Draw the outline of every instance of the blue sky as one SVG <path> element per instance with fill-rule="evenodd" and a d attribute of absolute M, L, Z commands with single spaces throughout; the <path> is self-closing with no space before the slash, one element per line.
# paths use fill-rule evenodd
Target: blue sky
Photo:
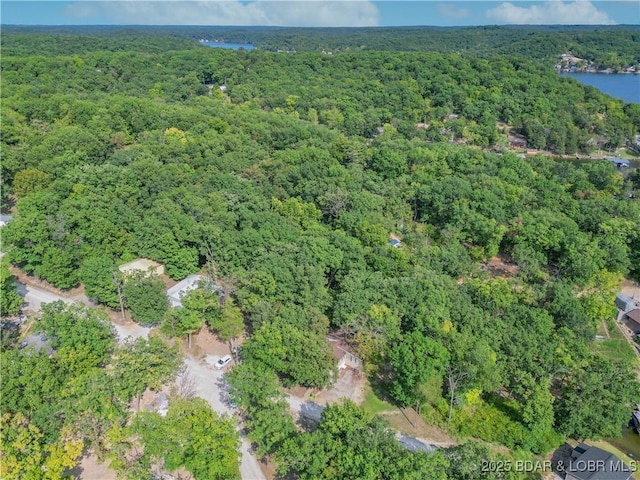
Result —
<path fill-rule="evenodd" d="M 132 0 L 112 1 L 89 0 L 77 1 L 21 1 L 2 0 L 0 4 L 1 24 L 56 25 L 107 25 L 134 24 L 157 25 L 269 25 L 292 26 L 380 26 L 433 25 L 438 26 L 516 24 L 640 24 L 640 2 L 636 0 L 616 0 L 594 1 L 589 0 L 497 1 L 468 1 L 464 0 L 420 1 L 390 0 L 386 1 L 364 0 L 355 1 L 345 0 L 299 0 L 295 1 L 265 0 L 246 1 L 234 0 L 182 0 L 148 1 Z"/>

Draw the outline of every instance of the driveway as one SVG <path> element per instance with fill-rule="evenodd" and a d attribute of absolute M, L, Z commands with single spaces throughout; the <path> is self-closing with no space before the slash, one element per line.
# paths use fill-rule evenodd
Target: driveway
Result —
<path fill-rule="evenodd" d="M 195 394 L 209 403 L 213 410 L 222 415 L 226 414 L 233 415 L 234 411 L 230 408 L 224 399 L 225 391 L 225 384 L 223 378 L 225 372 L 229 367 L 217 371 L 214 367 L 188 357 L 186 357 L 184 362 L 187 368 L 187 373 L 195 380 Z M 267 480 L 260 468 L 258 461 L 251 451 L 251 446 L 249 441 L 245 438 L 241 436 L 242 443 L 240 449 L 241 456 L 240 463 L 240 472 L 242 480 Z"/>
<path fill-rule="evenodd" d="M 71 304 L 78 301 L 87 305 L 90 305 L 89 300 L 83 295 L 67 298 L 51 292 L 19 282 L 15 282 L 17 292 L 24 297 L 25 301 L 24 309 L 28 309 L 37 312 L 41 311 L 42 304 L 62 301 L 68 304 Z"/>
<path fill-rule="evenodd" d="M 25 301 L 24 309 L 36 312 L 40 312 L 43 304 L 61 301 L 67 304 L 72 304 L 78 302 L 88 306 L 96 306 L 84 295 L 78 295 L 66 297 L 37 287 L 19 282 L 15 282 L 17 292 L 24 297 Z M 112 324 L 116 332 L 119 341 L 121 342 L 128 338 L 143 338 L 147 339 L 151 328 L 147 327 L 143 327 L 138 324 L 131 322 L 125 325 L 118 324 L 112 321 Z"/>
<path fill-rule="evenodd" d="M 222 396 L 224 388 L 223 376 L 226 369 L 218 370 L 188 357 L 184 359 L 189 373 L 195 380 L 196 395 L 206 400 L 217 413 L 233 415 L 233 412 L 225 402 Z M 36 287 L 16 282 L 17 292 L 25 298 L 25 308 L 37 312 L 41 311 L 42 304 L 60 301 L 70 304 L 78 302 L 88 305 L 93 305 L 86 296 L 82 295 L 67 297 Z M 267 480 L 259 467 L 258 461 L 252 453 L 249 441 L 241 437 L 242 441 L 240 449 L 241 456 L 240 467 L 241 479 L 246 480 Z M 129 337 L 136 338 L 148 338 L 149 328 L 141 326 L 132 322 L 127 325 L 122 325 L 112 322 L 120 342 Z"/>

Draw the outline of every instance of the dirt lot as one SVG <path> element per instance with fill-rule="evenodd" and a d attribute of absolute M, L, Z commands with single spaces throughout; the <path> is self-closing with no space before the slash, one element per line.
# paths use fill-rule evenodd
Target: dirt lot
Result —
<path fill-rule="evenodd" d="M 116 472 L 112 470 L 108 467 L 108 462 L 100 463 L 97 457 L 93 454 L 89 454 L 82 457 L 82 458 L 78 465 L 68 472 L 76 480 L 116 480 L 117 478 Z"/>
<path fill-rule="evenodd" d="M 454 445 L 458 443 L 443 430 L 437 427 L 426 424 L 422 418 L 412 409 L 398 409 L 381 412 L 380 415 L 386 419 L 391 427 L 405 434 L 416 438 L 424 443 L 443 447 Z"/>
<path fill-rule="evenodd" d="M 514 263 L 509 255 L 500 254 L 492 258 L 487 262 L 483 263 L 480 268 L 489 272 L 492 276 L 497 277 L 506 278 L 516 276 L 519 272 L 519 266 L 515 263 Z"/>
<path fill-rule="evenodd" d="M 621 284 L 621 292 L 628 297 L 635 300 L 640 301 L 640 286 L 639 284 L 628 279 L 624 279 Z"/>
<path fill-rule="evenodd" d="M 358 405 L 363 402 L 366 383 L 366 378 L 360 372 L 350 368 L 346 368 L 340 370 L 338 379 L 333 387 L 328 390 L 321 390 L 315 397 L 316 402 L 327 405 L 340 401 L 341 399 L 348 398 Z"/>

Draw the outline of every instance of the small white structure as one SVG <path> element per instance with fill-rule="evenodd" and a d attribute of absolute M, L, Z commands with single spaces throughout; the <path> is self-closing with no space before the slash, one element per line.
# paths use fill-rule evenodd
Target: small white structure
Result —
<path fill-rule="evenodd" d="M 355 370 L 360 370 L 362 367 L 362 360 L 347 350 L 339 339 L 327 337 L 328 342 L 330 343 L 333 351 L 334 356 L 338 361 L 337 366 L 339 370 L 349 367 Z"/>
<path fill-rule="evenodd" d="M 0 214 L 0 227 L 1 227 L 5 226 L 8 222 L 12 220 L 12 215 Z"/>
<path fill-rule="evenodd" d="M 133 261 L 122 265 L 118 267 L 119 269 L 125 276 L 134 274 L 136 272 L 146 272 L 148 276 L 153 273 L 160 275 L 164 274 L 164 266 L 150 259 L 139 258 Z"/>
<path fill-rule="evenodd" d="M 167 295 L 171 307 L 180 308 L 182 307 L 182 298 L 189 292 L 198 288 L 200 282 L 204 277 L 201 275 L 190 275 L 167 290 Z"/>

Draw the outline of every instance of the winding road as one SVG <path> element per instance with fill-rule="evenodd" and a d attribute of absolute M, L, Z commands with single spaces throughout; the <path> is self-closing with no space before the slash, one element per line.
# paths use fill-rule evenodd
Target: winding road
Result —
<path fill-rule="evenodd" d="M 233 411 L 224 399 L 226 392 L 226 385 L 224 381 L 224 377 L 225 369 L 217 370 L 211 366 L 187 356 L 184 362 L 187 368 L 184 375 L 190 375 L 195 381 L 195 395 L 207 401 L 214 411 L 221 415 L 233 416 Z M 249 441 L 245 438 L 241 436 L 242 443 L 240 449 L 241 456 L 240 465 L 240 472 L 242 480 L 267 480 L 260 468 L 258 461 L 251 451 L 251 446 Z"/>
<path fill-rule="evenodd" d="M 223 370 L 217 370 L 191 358 L 185 358 L 186 372 L 195 379 L 196 395 L 202 398 L 209 403 L 213 410 L 222 415 L 232 415 L 233 413 L 229 406 L 223 401 L 224 389 Z M 70 304 L 78 302 L 90 306 L 94 306 L 90 300 L 84 295 L 77 295 L 68 297 L 46 290 L 19 282 L 16 282 L 17 291 L 25 300 L 24 310 L 40 312 L 43 304 L 61 301 Z M 242 442 L 240 449 L 241 458 L 240 463 L 240 471 L 242 480 L 267 480 L 260 468 L 258 461 L 251 451 L 250 442 L 241 436 Z M 131 321 L 126 325 L 117 324 L 111 321 L 120 342 L 128 338 L 148 338 L 150 328 L 141 326 Z"/>

